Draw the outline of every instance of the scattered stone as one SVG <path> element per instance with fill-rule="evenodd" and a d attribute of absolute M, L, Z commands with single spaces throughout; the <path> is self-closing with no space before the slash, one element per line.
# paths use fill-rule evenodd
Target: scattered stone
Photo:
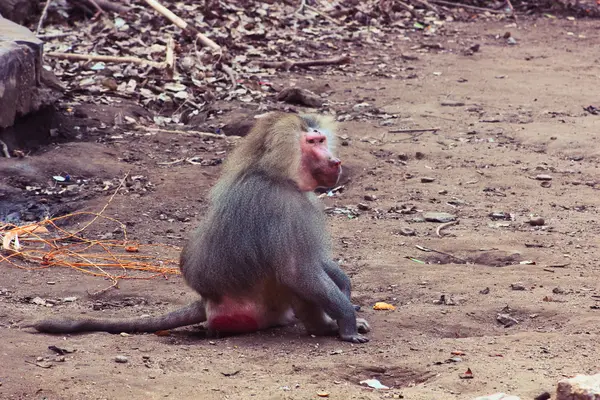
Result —
<path fill-rule="evenodd" d="M 489 395 L 477 397 L 472 400 L 520 400 L 520 397 L 516 396 L 509 395 L 504 393 L 497 393 Z"/>
<path fill-rule="evenodd" d="M 401 227 L 398 231 L 399 234 L 403 236 L 415 236 L 416 234 L 415 230 L 412 229 L 407 227 Z"/>
<path fill-rule="evenodd" d="M 451 296 L 447 296 L 442 294 L 438 300 L 434 300 L 433 303 L 437 305 L 445 305 L 452 306 L 456 305 L 456 303 L 452 298 Z"/>
<path fill-rule="evenodd" d="M 357 206 L 359 210 L 363 211 L 367 211 L 370 210 L 370 206 L 364 203 L 359 203 Z"/>
<path fill-rule="evenodd" d="M 421 183 L 431 183 L 435 181 L 435 178 L 431 177 L 421 177 Z"/>
<path fill-rule="evenodd" d="M 552 185 L 553 184 L 549 181 L 545 181 L 541 182 L 540 186 L 544 188 L 550 188 Z"/>
<path fill-rule="evenodd" d="M 535 226 L 541 226 L 545 225 L 545 221 L 544 218 L 540 217 L 533 217 L 528 221 L 530 225 Z"/>
<path fill-rule="evenodd" d="M 415 158 L 419 160 L 423 159 L 425 158 L 425 154 L 421 152 L 417 151 L 415 154 Z"/>
<path fill-rule="evenodd" d="M 490 293 L 490 289 L 491 288 L 487 287 L 484 289 L 480 290 L 480 292 L 478 293 L 485 295 L 489 294 Z"/>
<path fill-rule="evenodd" d="M 46 305 L 46 300 L 43 299 L 39 297 L 36 297 L 31 300 L 32 305 L 33 304 L 40 305 Z"/>
<path fill-rule="evenodd" d="M 454 221 L 458 218 L 456 216 L 448 213 L 442 212 L 426 212 L 422 215 L 426 222 L 435 222 L 444 223 Z"/>
<path fill-rule="evenodd" d="M 458 107 L 465 106 L 465 103 L 461 101 L 457 101 L 448 100 L 440 102 L 441 106 L 454 107 Z"/>
<path fill-rule="evenodd" d="M 512 45 L 516 45 L 517 43 L 516 39 L 511 36 L 507 40 L 507 44 Z"/>
<path fill-rule="evenodd" d="M 77 297 L 73 296 L 69 297 L 67 297 L 63 299 L 63 302 L 75 302 L 77 299 Z"/>
<path fill-rule="evenodd" d="M 580 374 L 572 378 L 563 380 L 558 383 L 555 400 L 600 400 L 600 374 L 592 375 L 584 375 Z"/>
<path fill-rule="evenodd" d="M 511 289 L 517 291 L 522 291 L 526 290 L 525 286 L 521 283 L 514 283 L 510 285 Z"/>
<path fill-rule="evenodd" d="M 375 195 L 365 195 L 364 198 L 364 200 L 369 201 L 375 201 L 377 200 L 377 196 Z"/>
<path fill-rule="evenodd" d="M 552 292 L 555 294 L 566 294 L 566 290 L 563 289 L 559 287 L 557 287 L 552 290 Z"/>
<path fill-rule="evenodd" d="M 552 176 L 544 174 L 540 174 L 536 176 L 535 179 L 541 181 L 551 181 L 553 179 Z"/>
<path fill-rule="evenodd" d="M 513 326 L 519 323 L 516 319 L 508 314 L 503 313 L 499 313 L 497 316 L 497 321 L 499 322 L 506 328 Z"/>
<path fill-rule="evenodd" d="M 126 356 L 120 355 L 115 357 L 115 362 L 120 363 L 126 363 L 128 362 L 128 358 Z"/>

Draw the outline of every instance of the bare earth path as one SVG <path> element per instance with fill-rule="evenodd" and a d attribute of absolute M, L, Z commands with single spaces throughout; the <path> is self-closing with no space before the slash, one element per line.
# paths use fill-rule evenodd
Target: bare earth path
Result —
<path fill-rule="evenodd" d="M 406 62 L 399 56 L 414 43 L 396 42 L 387 55 L 370 53 L 367 58 L 376 65 L 383 61 L 399 67 L 414 66 L 415 79 L 334 78 L 330 101 L 366 102 L 398 116 L 396 128 L 439 127 L 440 131 L 419 134 L 389 133 L 375 121 L 342 123 L 340 135 L 348 135 L 349 146 L 339 148 L 353 179 L 339 196 L 325 199 L 328 206 L 343 207 L 365 203 L 371 208 L 352 220 L 342 214 L 329 216 L 337 256 L 353 278 L 355 299 L 373 328 L 370 344 L 352 345 L 330 338 L 308 338 L 298 326 L 253 335 L 215 339 L 204 339 L 195 328 L 183 329 L 168 336 L 91 334 L 65 337 L 36 334 L 18 329 L 18 325 L 44 315 L 75 315 L 129 316 L 164 312 L 195 298 L 178 277 L 167 280 L 125 281 L 99 299 L 106 306 L 97 311 L 85 293 L 106 287 L 107 282 L 68 270 L 23 271 L 1 264 L 0 287 L 0 399 L 309 399 L 324 391 L 333 399 L 405 398 L 414 400 L 461 399 L 502 391 L 529 399 L 553 387 L 560 378 L 574 374 L 597 372 L 600 312 L 598 190 L 600 116 L 587 113 L 582 107 L 599 104 L 600 70 L 598 22 L 539 21 L 518 29 L 492 23 L 452 25 L 459 33 L 440 43 L 453 52 L 419 54 L 419 60 Z M 128 150 L 139 154 L 131 174 L 144 173 L 156 186 L 156 190 L 140 198 L 117 196 L 106 212 L 130 223 L 130 231 L 141 241 L 165 242 L 165 232 L 184 237 L 205 210 L 205 197 L 220 168 L 184 164 L 156 169 L 156 162 L 168 160 L 163 145 L 169 148 L 171 158 L 204 146 L 200 138 L 182 138 L 174 143 L 169 136 L 153 135 L 104 144 L 73 143 L 50 149 L 42 156 L 83 168 L 97 163 L 93 170 L 104 177 L 119 177 L 132 166 L 121 160 Z M 453 213 L 461 222 L 442 231 L 443 239 L 436 236 L 437 223 L 415 221 L 421 214 L 389 212 L 392 207 L 410 209 L 413 205 L 417 210 Z M 55 300 L 77 295 L 76 302 L 47 307 L 27 303 L 26 296 Z M 395 389 L 376 392 L 360 386 L 358 381 L 373 377 Z M 57 363 L 51 345 L 76 349 Z M 465 264 L 438 253 L 420 251 L 416 245 L 432 248 L 472 262 Z M 377 300 L 397 305 L 395 312 L 371 310 Z M 518 323 L 507 328 L 497 321 L 498 313 L 510 314 Z M 460 55 L 461 48 L 479 42 L 482 50 L 472 56 Z M 519 44 L 509 47 L 501 37 L 509 29 Z M 531 214 L 545 219 L 544 227 L 528 225 Z M 297 74 L 298 85 L 319 85 L 318 74 L 314 83 Z M 541 174 L 552 176 L 550 187 L 533 178 Z M 492 219 L 491 213 L 513 214 L 514 220 Z M 34 365 L 38 356 L 49 360 L 50 369 Z M 99 210 L 107 198 L 96 199 L 87 206 Z M 416 236 L 398 235 L 402 227 L 414 229 Z M 115 363 L 116 355 L 128 356 L 128 363 Z M 474 379 L 458 378 L 469 367 Z M 452 351 L 463 351 L 458 360 L 450 361 Z M 407 256 L 435 262 L 423 264 L 409 260 Z M 369 194 L 377 196 L 376 202 L 363 200 Z M 465 103 L 459 106 L 442 106 L 444 102 Z M 435 304 L 443 294 L 448 304 Z M 421 177 L 436 179 L 424 184 Z"/>

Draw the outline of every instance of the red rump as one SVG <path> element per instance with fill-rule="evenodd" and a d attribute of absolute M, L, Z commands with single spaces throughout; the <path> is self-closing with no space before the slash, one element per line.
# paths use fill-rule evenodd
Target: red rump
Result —
<path fill-rule="evenodd" d="M 210 319 L 209 325 L 210 329 L 223 332 L 239 333 L 244 332 L 254 332 L 259 330 L 259 325 L 256 319 L 246 314 L 231 314 L 229 315 L 218 315 Z"/>

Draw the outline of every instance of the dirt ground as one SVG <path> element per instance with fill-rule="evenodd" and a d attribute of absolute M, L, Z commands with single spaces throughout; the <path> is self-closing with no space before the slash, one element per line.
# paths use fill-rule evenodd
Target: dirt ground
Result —
<path fill-rule="evenodd" d="M 507 22 L 450 25 L 455 34 L 437 39 L 448 51 L 426 53 L 409 62 L 401 58 L 415 43 L 393 42 L 387 54 L 365 51 L 365 70 L 385 58 L 391 65 L 414 67 L 415 79 L 316 76 L 311 81 L 302 73 L 281 76 L 279 80 L 295 79 L 300 86 L 317 87 L 330 79 L 331 101 L 367 102 L 397 117 L 394 128 L 439 128 L 437 132 L 391 133 L 377 121 L 341 123 L 340 135 L 347 136 L 348 146 L 339 147 L 350 177 L 343 192 L 323 200 L 327 206 L 356 208 L 360 202 L 369 206 L 355 218 L 333 213 L 328 218 L 334 242 L 334 255 L 353 279 L 354 299 L 373 328 L 369 344 L 353 345 L 335 339 L 307 337 L 300 327 L 288 327 L 245 336 L 207 339 L 194 327 L 174 331 L 170 336 L 93 334 L 61 336 L 37 334 L 18 327 L 37 318 L 60 315 L 113 317 L 163 313 L 196 298 L 179 277 L 146 281 L 128 280 L 96 299 L 86 294 L 106 287 L 110 282 L 66 269 L 26 271 L 3 264 L 0 285 L 0 399 L 310 399 L 325 391 L 331 399 L 466 399 L 502 391 L 530 399 L 545 391 L 552 392 L 558 380 L 579 373 L 598 373 L 597 350 L 600 310 L 597 203 L 600 117 L 582 109 L 599 101 L 600 59 L 592 49 L 600 42 L 598 21 L 537 20 L 506 28 Z M 87 140 L 47 146 L 29 158 L 4 160 L 0 162 L 4 186 L 68 171 L 72 174 L 103 180 L 119 180 L 127 171 L 153 183 L 145 192 L 117 195 L 104 213 L 126 223 L 133 240 L 180 245 L 206 209 L 206 194 L 219 175 L 219 160 L 230 147 L 220 140 L 139 132 L 110 140 Z M 453 213 L 460 223 L 443 229 L 441 238 L 436 235 L 437 223 L 420 221 L 421 211 Z M 108 200 L 109 192 L 77 199 L 77 209 L 99 210 Z M 166 166 L 157 164 L 196 154 L 209 161 L 205 166 L 182 163 Z M 376 392 L 358 383 L 372 377 L 393 388 Z M 374 311 L 372 305 L 381 300 L 397 305 L 396 311 Z M 31 297 L 59 300 L 53 308 L 30 303 Z M 58 362 L 50 346 L 75 349 Z M 460 49 L 478 42 L 482 49 L 470 57 L 460 53 Z M 507 328 L 496 318 L 506 313 L 519 322 Z M 509 29 L 519 44 L 510 47 L 501 36 Z M 529 225 L 531 215 L 544 217 L 544 226 Z M 534 178 L 540 174 L 552 176 L 550 185 Z M 96 233 L 111 232 L 114 226 L 98 225 Z M 414 229 L 415 236 L 399 235 L 400 228 Z M 469 367 L 474 379 L 458 378 Z M 421 251 L 417 245 L 453 255 Z M 127 356 L 128 363 L 115 363 L 117 355 Z M 78 298 L 73 303 L 59 301 L 72 295 Z M 374 194 L 375 202 L 363 199 Z"/>

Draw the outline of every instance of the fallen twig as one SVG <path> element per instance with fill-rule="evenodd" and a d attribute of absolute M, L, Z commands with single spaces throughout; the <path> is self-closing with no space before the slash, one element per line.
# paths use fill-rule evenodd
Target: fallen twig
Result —
<path fill-rule="evenodd" d="M 570 263 L 567 263 L 563 264 L 558 264 L 552 265 L 548 265 L 547 268 L 565 268 L 570 265 Z"/>
<path fill-rule="evenodd" d="M 169 36 L 167 40 L 166 49 L 166 56 L 165 63 L 171 75 L 174 76 L 178 73 L 176 71 L 175 54 L 174 48 L 175 46 L 175 42 L 173 38 L 174 37 Z"/>
<path fill-rule="evenodd" d="M 183 30 L 192 31 L 200 41 L 202 43 L 206 46 L 218 51 L 221 52 L 221 46 L 220 46 L 212 40 L 203 34 L 199 32 L 196 28 L 190 25 L 185 21 L 179 17 L 155 0 L 145 0 L 149 5 L 172 22 L 176 26 Z"/>
<path fill-rule="evenodd" d="M 306 4 L 305 3 L 304 7 L 309 10 L 317 14 L 322 17 L 326 20 L 334 24 L 339 24 L 339 21 L 338 21 L 317 9 L 316 8 Z"/>
<path fill-rule="evenodd" d="M 504 14 L 504 10 L 497 10 L 493 9 L 474 6 L 464 4 L 460 3 L 442 0 L 430 0 L 432 3 L 445 5 L 453 7 L 462 7 L 462 8 L 474 10 L 479 11 L 489 12 L 499 14 Z"/>
<path fill-rule="evenodd" d="M 439 237 L 443 237 L 443 234 L 442 236 L 441 231 L 447 227 L 454 225 L 459 224 L 459 220 L 454 220 L 456 221 L 452 221 L 445 223 L 444 223 L 438 226 L 436 230 L 436 235 Z"/>
<path fill-rule="evenodd" d="M 235 72 L 232 68 L 225 64 L 221 63 L 220 64 L 220 69 L 228 75 L 232 84 L 232 88 L 235 88 L 237 85 L 237 77 Z"/>
<path fill-rule="evenodd" d="M 288 70 L 294 67 L 305 68 L 314 66 L 318 66 L 337 65 L 348 64 L 352 61 L 350 56 L 345 55 L 340 57 L 325 59 L 315 60 L 293 61 L 289 60 L 283 61 L 258 61 L 260 67 L 267 68 L 283 69 Z"/>
<path fill-rule="evenodd" d="M 436 13 L 437 14 L 439 14 L 439 12 L 438 8 L 429 3 L 427 0 L 413 0 L 416 2 L 422 5 L 428 9 Z"/>
<path fill-rule="evenodd" d="M 399 0 L 397 0 L 394 2 L 400 6 L 400 7 L 409 12 L 412 16 L 416 18 L 419 16 L 417 12 L 409 5 Z"/>
<path fill-rule="evenodd" d="M 122 63 L 146 64 L 156 68 L 162 69 L 165 68 L 165 63 L 157 62 L 136 57 L 130 56 L 121 57 L 117 56 L 97 55 L 89 55 L 69 53 L 53 52 L 48 52 L 43 55 L 53 58 L 87 61 L 98 61 Z"/>
<path fill-rule="evenodd" d="M 175 134 L 183 134 L 194 135 L 202 137 L 206 137 L 226 139 L 237 139 L 241 136 L 227 136 L 222 134 L 218 134 L 207 132 L 195 131 L 191 130 L 187 131 L 179 130 L 172 130 L 160 128 L 147 127 L 139 125 L 138 124 L 137 128 L 143 130 L 154 132 L 168 133 Z"/>
<path fill-rule="evenodd" d="M 43 25 L 43 23 L 47 16 L 48 9 L 52 1 L 53 0 L 47 0 L 39 20 L 35 33 L 36 35 L 39 34 L 40 31 Z"/>
<path fill-rule="evenodd" d="M 436 132 L 441 129 L 439 128 L 424 128 L 420 129 L 395 129 L 387 131 L 390 133 L 414 133 L 431 132 Z"/>

